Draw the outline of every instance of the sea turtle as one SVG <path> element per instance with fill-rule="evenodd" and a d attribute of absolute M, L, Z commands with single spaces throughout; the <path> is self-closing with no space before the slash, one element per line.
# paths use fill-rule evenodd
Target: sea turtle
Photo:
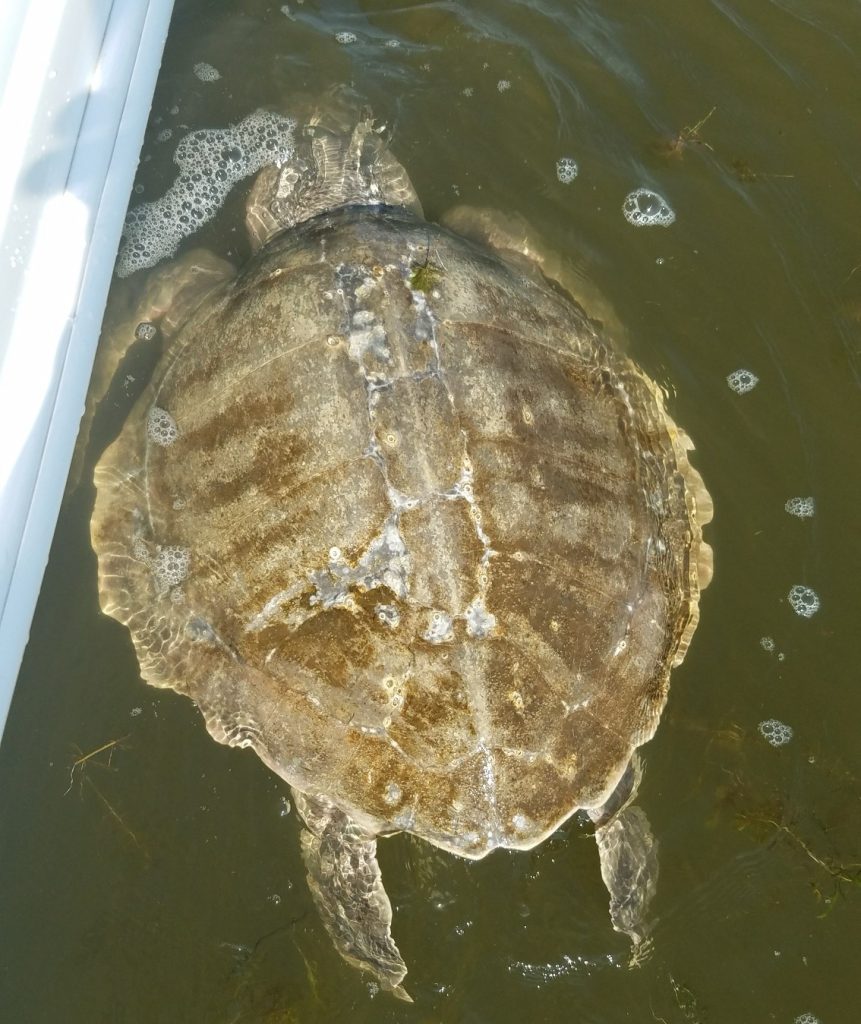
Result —
<path fill-rule="evenodd" d="M 339 953 L 403 998 L 406 966 L 390 934 L 391 910 L 376 858 L 376 837 L 407 831 L 461 857 L 479 859 L 498 847 L 528 851 L 581 808 L 593 819 L 615 927 L 640 939 L 656 875 L 655 845 L 643 812 L 629 804 L 639 777 L 636 749 L 653 735 L 666 700 L 670 668 L 682 662 L 697 621 L 699 593 L 711 576 L 711 552 L 700 531 L 711 515 L 711 499 L 687 457 L 692 442 L 669 418 L 660 389 L 608 341 L 515 227 L 463 210 L 454 219 L 476 239 L 424 220 L 410 180 L 368 117 L 344 130 L 315 117 L 303 127 L 290 160 L 262 171 L 252 190 L 247 217 L 254 254 L 239 273 L 197 251 L 156 272 L 113 336 L 162 334 L 165 346 L 151 381 L 95 470 L 97 495 L 92 522 L 102 608 L 129 628 L 145 681 L 193 698 L 217 741 L 253 749 L 291 788 L 303 822 L 302 851 L 313 896 Z"/>

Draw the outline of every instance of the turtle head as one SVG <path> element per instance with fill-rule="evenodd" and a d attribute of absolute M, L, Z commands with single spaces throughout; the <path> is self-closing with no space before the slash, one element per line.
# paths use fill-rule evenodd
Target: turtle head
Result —
<path fill-rule="evenodd" d="M 369 110 L 346 109 L 343 102 L 333 105 L 330 101 L 325 112 L 317 110 L 297 126 L 295 146 L 289 159 L 279 165 L 269 165 L 260 172 L 252 188 L 247 204 L 246 223 L 253 249 L 258 249 L 277 233 L 320 214 L 343 206 L 385 204 L 405 207 L 420 215 L 422 211 L 416 193 L 404 168 L 391 153 L 386 125 L 375 125 Z"/>

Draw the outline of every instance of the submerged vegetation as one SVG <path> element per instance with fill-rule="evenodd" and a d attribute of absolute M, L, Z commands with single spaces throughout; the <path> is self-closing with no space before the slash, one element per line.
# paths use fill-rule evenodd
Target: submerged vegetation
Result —
<path fill-rule="evenodd" d="M 733 813 L 736 827 L 763 844 L 781 844 L 812 872 L 811 887 L 814 894 L 825 906 L 824 914 L 829 913 L 839 899 L 861 883 L 861 854 L 843 846 L 858 835 L 858 788 L 849 777 L 844 777 L 842 783 L 816 799 L 808 795 L 801 802 L 775 786 L 765 792 L 759 791 L 748 781 L 735 772 L 730 772 L 731 783 L 723 790 L 724 803 Z"/>
<path fill-rule="evenodd" d="M 686 151 L 694 147 L 701 147 L 717 155 L 714 146 L 704 138 L 702 130 L 717 110 L 715 105 L 693 125 L 687 125 L 670 137 L 661 138 L 654 143 L 653 148 L 658 154 L 668 159 L 682 159 Z M 754 169 L 748 161 L 740 158 L 734 158 L 728 161 L 728 167 L 734 178 L 744 184 L 757 183 L 769 178 L 793 178 L 794 174 L 761 172 Z"/>

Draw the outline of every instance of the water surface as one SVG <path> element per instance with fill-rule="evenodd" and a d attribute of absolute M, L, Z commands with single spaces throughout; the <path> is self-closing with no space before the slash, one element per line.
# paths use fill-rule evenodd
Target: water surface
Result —
<path fill-rule="evenodd" d="M 335 83 L 349 83 L 394 130 L 394 144 L 432 220 L 458 201 L 517 211 L 617 311 L 632 355 L 669 391 L 672 411 L 698 444 L 697 463 L 715 499 L 715 580 L 702 600 L 702 619 L 656 738 L 647 746 L 640 800 L 662 845 L 651 950 L 632 966 L 627 941 L 610 929 L 594 841 L 576 819 L 536 851 L 465 863 L 403 836 L 380 843 L 380 856 L 414 1006 L 395 1002 L 339 961 L 313 910 L 300 863 L 297 819 L 282 785 L 252 755 L 212 743 L 190 703 L 142 684 L 127 632 L 100 614 L 87 526 L 93 494 L 85 487 L 65 505 L 0 755 L 1 1017 L 16 1021 L 239 1022 L 275 1021 L 618 1022 L 792 1021 L 807 1011 L 826 1024 L 856 1019 L 861 837 L 857 629 L 858 517 L 858 341 L 861 318 L 861 137 L 857 131 L 861 6 L 849 0 L 655 0 L 647 5 L 550 0 L 418 3 L 178 0 L 133 202 L 156 199 L 172 184 L 174 144 L 190 129 L 224 126 L 263 105 L 287 112 Z M 240 262 L 245 256 L 239 185 L 221 216 L 194 239 Z M 669 228 L 634 228 L 621 216 L 624 197 L 639 186 L 658 191 L 677 214 Z M 795 584 L 813 588 L 822 604 L 811 618 L 796 615 L 786 598 Z M 784 747 L 769 746 L 757 726 L 773 718 L 794 730 Z M 759 379 L 746 395 L 731 391 L 726 376 L 743 368 Z M 813 518 L 792 517 L 784 504 L 796 496 L 815 498 Z M 556 174 L 561 159 L 575 160 L 580 173 L 566 184 Z M 204 61 L 221 77 L 203 82 L 193 68 Z"/>

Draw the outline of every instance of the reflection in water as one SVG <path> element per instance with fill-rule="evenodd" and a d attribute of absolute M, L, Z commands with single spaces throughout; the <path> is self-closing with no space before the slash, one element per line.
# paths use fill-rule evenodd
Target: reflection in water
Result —
<path fill-rule="evenodd" d="M 0 878 L 6 957 L 0 1000 L 10 1019 L 86 1021 L 114 1016 L 130 1021 L 518 1020 L 581 1021 L 846 1020 L 854 1015 L 852 984 L 861 932 L 857 908 L 859 800 L 852 575 L 843 568 L 857 560 L 857 480 L 845 439 L 859 436 L 857 332 L 861 293 L 857 231 L 861 145 L 855 122 L 861 31 L 853 5 L 796 0 L 642 4 L 623 11 L 596 2 L 358 3 L 178 2 L 138 179 L 139 198 L 151 204 L 174 184 L 174 141 L 193 131 L 223 129 L 262 107 L 288 116 L 297 100 L 349 81 L 393 132 L 393 149 L 409 170 L 430 220 L 460 202 L 520 215 L 575 275 L 594 281 L 628 331 L 632 353 L 671 393 L 671 407 L 698 442 L 698 464 L 715 497 L 718 576 L 703 601 L 703 619 L 687 662 L 676 675 L 662 729 L 645 751 L 648 763 L 640 798 L 662 847 L 651 956 L 630 967 L 626 942 L 609 931 L 592 838 L 576 821 L 536 851 L 466 865 L 398 837 L 381 844 L 380 854 L 417 1005 L 394 1005 L 342 969 L 314 915 L 303 881 L 294 814 L 282 816 L 284 793 L 251 758 L 210 743 L 191 708 L 142 688 L 126 633 L 99 614 L 87 530 L 92 492 L 73 497 L 63 514 L 2 751 Z M 193 240 L 237 262 L 246 258 L 239 185 L 218 222 L 204 227 Z M 663 196 L 677 218 L 665 231 L 635 231 L 620 212 L 626 196 L 639 188 Z M 775 749 L 757 731 L 767 721 L 793 724 L 792 742 Z M 726 386 L 737 370 L 759 384 L 741 399 Z M 147 370 L 131 358 L 124 370 L 131 398 Z M 816 515 L 802 514 L 792 495 L 815 495 Z M 222 77 L 202 82 L 194 67 L 206 64 Z M 100 427 L 106 437 L 123 412 L 117 407 Z"/>

